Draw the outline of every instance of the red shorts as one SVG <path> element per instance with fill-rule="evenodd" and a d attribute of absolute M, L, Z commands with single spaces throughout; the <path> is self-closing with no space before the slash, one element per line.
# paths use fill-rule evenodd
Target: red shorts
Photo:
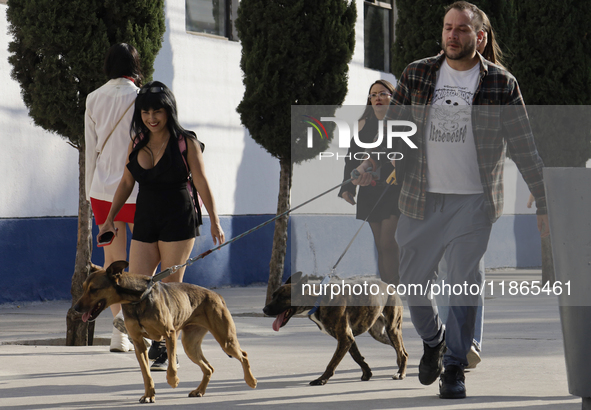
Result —
<path fill-rule="evenodd" d="M 96 224 L 101 225 L 105 223 L 107 217 L 111 207 L 111 202 L 107 201 L 99 200 L 91 197 L 91 204 L 92 210 L 94 214 Z M 127 223 L 134 224 L 134 219 L 136 207 L 136 204 L 125 204 L 115 218 L 115 221 L 121 221 Z"/>

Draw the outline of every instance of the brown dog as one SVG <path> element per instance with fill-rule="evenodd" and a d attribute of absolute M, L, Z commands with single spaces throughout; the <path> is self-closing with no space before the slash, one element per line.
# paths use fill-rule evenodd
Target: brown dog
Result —
<path fill-rule="evenodd" d="M 226 354 L 239 360 L 243 368 L 245 380 L 249 387 L 256 388 L 257 381 L 252 374 L 246 352 L 242 351 L 237 339 L 235 325 L 222 297 L 213 291 L 192 284 L 180 283 L 166 283 L 156 282 L 151 290 L 144 299 L 140 301 L 151 279 L 146 276 L 123 272 L 128 265 L 126 261 L 113 262 L 106 270 L 95 269 L 83 284 L 83 294 L 74 306 L 75 310 L 83 314 L 83 321 L 95 320 L 101 312 L 112 304 L 121 303 L 124 314 L 126 328 L 134 344 L 136 356 L 139 362 L 144 381 L 145 393 L 139 400 L 143 403 L 155 403 L 155 390 L 148 363 L 147 349 L 143 341 L 143 337 L 158 341 L 165 339 L 168 355 L 167 383 L 175 389 L 179 382 L 176 363 L 176 343 L 179 333 L 182 329 L 182 342 L 186 355 L 200 367 L 203 373 L 203 378 L 199 386 L 188 395 L 192 397 L 200 397 L 204 394 L 214 369 L 204 357 L 201 347 L 202 340 L 209 330 Z"/>
<path fill-rule="evenodd" d="M 396 350 L 397 355 L 398 373 L 394 375 L 392 379 L 401 379 L 405 377 L 408 357 L 402 338 L 402 316 L 403 308 L 402 303 L 398 295 L 388 295 L 385 283 L 378 280 L 365 281 L 380 290 L 378 295 L 367 294 L 359 297 L 341 295 L 328 302 L 323 301 L 317 309 L 309 318 L 317 324 L 320 330 L 334 337 L 337 341 L 337 348 L 324 373 L 317 379 L 312 381 L 309 385 L 324 385 L 334 374 L 336 368 L 348 351 L 363 371 L 361 380 L 366 381 L 370 379 L 372 375 L 371 369 L 359 351 L 354 337 L 367 331 L 374 339 L 382 343 L 390 345 Z M 293 315 L 311 310 L 319 297 L 311 294 L 309 286 L 303 287 L 307 282 L 307 276 L 303 277 L 300 271 L 288 279 L 285 284 L 273 293 L 271 302 L 264 307 L 263 312 L 268 316 L 278 316 L 273 325 L 274 330 L 278 331 L 281 327 L 285 326 Z M 296 297 L 292 306 L 292 291 Z"/>

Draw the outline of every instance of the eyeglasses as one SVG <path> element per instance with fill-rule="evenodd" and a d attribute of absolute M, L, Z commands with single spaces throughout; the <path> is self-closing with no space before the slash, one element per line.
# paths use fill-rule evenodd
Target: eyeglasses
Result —
<path fill-rule="evenodd" d="M 378 97 L 386 99 L 386 98 L 389 99 L 391 98 L 391 94 L 386 92 L 382 92 L 378 93 L 372 93 L 368 96 L 370 100 L 376 99 Z"/>
<path fill-rule="evenodd" d="M 164 88 L 161 86 L 152 86 L 154 87 L 144 88 L 140 89 L 139 94 L 144 94 L 148 92 L 148 91 L 151 93 L 157 93 L 164 92 Z"/>

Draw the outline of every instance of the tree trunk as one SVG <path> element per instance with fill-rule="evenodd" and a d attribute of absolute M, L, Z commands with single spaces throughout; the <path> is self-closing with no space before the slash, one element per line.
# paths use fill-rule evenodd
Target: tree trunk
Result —
<path fill-rule="evenodd" d="M 84 346 L 93 344 L 94 328 L 94 322 L 83 323 L 80 315 L 72 308 L 82 294 L 82 286 L 89 274 L 90 270 L 90 262 L 92 251 L 92 239 L 91 210 L 90 203 L 86 200 L 85 189 L 85 151 L 84 140 L 82 139 L 79 148 L 79 202 L 78 225 L 78 233 L 77 248 L 74 271 L 71 288 L 72 304 L 68 311 L 66 319 L 67 325 L 66 346 Z"/>
<path fill-rule="evenodd" d="M 285 257 L 287 251 L 288 235 L 288 224 L 289 216 L 285 215 L 275 221 L 275 227 L 268 285 L 265 305 L 270 302 L 273 292 L 281 286 L 282 279 L 284 271 Z M 280 181 L 277 210 L 277 215 L 285 212 L 290 209 L 290 194 L 292 183 L 292 176 L 293 166 L 290 158 L 286 159 L 280 159 Z"/>

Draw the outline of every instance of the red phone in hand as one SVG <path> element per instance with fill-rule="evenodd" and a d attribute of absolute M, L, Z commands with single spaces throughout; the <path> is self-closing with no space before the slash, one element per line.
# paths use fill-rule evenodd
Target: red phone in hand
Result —
<path fill-rule="evenodd" d="M 106 232 L 97 238 L 97 246 L 99 247 L 103 247 L 111 244 L 113 241 L 115 237 L 115 233 L 114 233 L 110 231 Z M 117 227 L 115 230 L 118 231 Z"/>

